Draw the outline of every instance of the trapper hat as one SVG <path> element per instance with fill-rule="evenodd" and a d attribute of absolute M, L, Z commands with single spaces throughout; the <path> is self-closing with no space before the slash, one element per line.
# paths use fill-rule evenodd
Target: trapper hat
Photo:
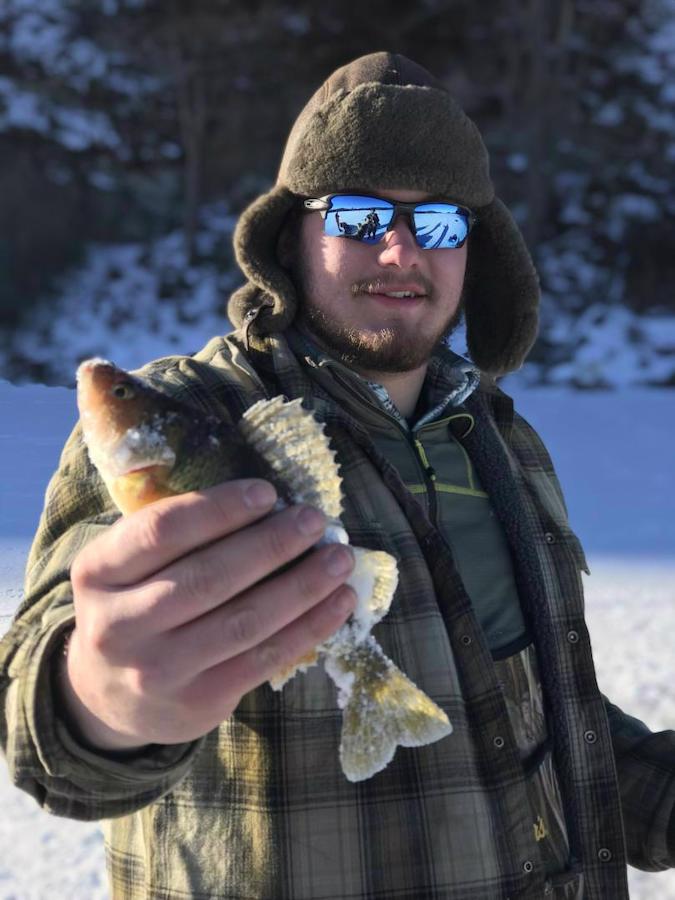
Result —
<path fill-rule="evenodd" d="M 286 218 L 300 197 L 317 197 L 342 190 L 374 191 L 379 188 L 419 190 L 450 199 L 475 211 L 479 222 L 470 234 L 465 292 L 465 310 L 468 349 L 474 363 L 482 370 L 496 376 L 519 368 L 537 336 L 539 281 L 521 232 L 506 207 L 494 194 L 487 151 L 478 130 L 439 80 L 414 62 L 399 54 L 376 52 L 357 59 L 335 71 L 313 95 L 296 120 L 288 138 L 275 186 L 243 211 L 234 234 L 236 258 L 248 282 L 231 295 L 227 313 L 235 329 L 249 324 L 249 337 L 282 331 L 292 322 L 298 306 L 296 287 L 277 257 L 277 244 Z"/>

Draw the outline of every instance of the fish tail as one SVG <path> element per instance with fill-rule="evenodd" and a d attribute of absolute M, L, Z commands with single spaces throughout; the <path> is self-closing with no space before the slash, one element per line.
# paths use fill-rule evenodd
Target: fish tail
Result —
<path fill-rule="evenodd" d="M 326 669 L 340 687 L 340 704 L 343 709 L 343 724 L 340 751 L 340 757 L 343 771 L 348 780 L 355 782 L 369 778 L 386 767 L 393 758 L 397 746 L 416 747 L 432 743 L 450 734 L 452 726 L 445 712 L 407 677 L 383 652 L 372 636 L 365 645 L 371 652 L 375 648 L 380 670 L 374 674 L 372 667 L 352 666 L 347 659 L 326 659 Z"/>

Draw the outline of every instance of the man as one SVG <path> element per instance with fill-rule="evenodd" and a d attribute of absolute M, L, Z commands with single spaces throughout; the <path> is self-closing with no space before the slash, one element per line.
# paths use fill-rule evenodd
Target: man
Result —
<path fill-rule="evenodd" d="M 241 215 L 234 242 L 247 282 L 229 301 L 234 334 L 213 340 L 197 356 L 158 360 L 144 374 L 163 390 L 231 422 L 264 396 L 300 397 L 324 424 L 340 463 L 345 494 L 344 521 L 353 544 L 389 551 L 398 561 L 400 580 L 391 611 L 374 633 L 400 668 L 448 713 L 454 732 L 429 746 L 399 750 L 387 769 L 356 785 L 345 780 L 336 758 L 341 718 L 330 679 L 316 666 L 275 694 L 264 682 L 282 666 L 305 654 L 347 620 L 355 600 L 345 581 L 354 562 L 345 547 L 313 548 L 324 527 L 320 516 L 296 507 L 270 515 L 275 495 L 266 484 L 245 479 L 159 502 L 120 520 L 75 431 L 65 448 L 28 565 L 26 599 L 2 646 L 3 742 L 14 781 L 55 814 L 104 821 L 113 898 L 467 898 L 627 898 L 626 862 L 651 871 L 675 865 L 675 731 L 654 734 L 598 693 L 583 612 L 583 551 L 567 523 L 565 505 L 549 458 L 539 439 L 495 384 L 495 376 L 519 367 L 536 335 L 537 277 L 517 226 L 493 190 L 481 135 L 437 80 L 406 58 L 377 52 L 337 70 L 311 99 L 290 133 L 276 186 Z M 358 208 L 378 208 L 383 236 L 359 240 L 334 223 L 362 215 Z M 442 346 L 464 309 L 473 366 Z"/>

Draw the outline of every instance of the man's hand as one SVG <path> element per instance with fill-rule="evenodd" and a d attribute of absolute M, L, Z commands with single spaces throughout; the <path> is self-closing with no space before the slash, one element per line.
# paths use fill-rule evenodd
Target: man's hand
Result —
<path fill-rule="evenodd" d="M 158 501 L 122 519 L 80 551 L 71 568 L 76 624 L 63 665 L 61 693 L 69 717 L 87 743 L 103 750 L 125 750 L 153 743 L 179 743 L 200 737 L 231 715 L 243 695 L 304 655 L 337 630 L 354 609 L 355 594 L 344 582 L 353 568 L 353 554 L 346 546 L 333 544 L 316 549 L 280 573 L 276 570 L 308 551 L 324 532 L 325 518 L 313 508 L 296 506 L 267 516 L 277 496 L 269 483 L 248 479 L 227 482 L 204 491 L 188 493 Z"/>

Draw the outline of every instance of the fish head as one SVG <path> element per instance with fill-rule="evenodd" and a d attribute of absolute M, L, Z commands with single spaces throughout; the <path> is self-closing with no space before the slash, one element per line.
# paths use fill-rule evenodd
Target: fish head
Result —
<path fill-rule="evenodd" d="M 134 376 L 106 360 L 95 358 L 82 363 L 77 370 L 77 399 L 84 439 L 88 449 L 90 458 L 100 473 L 113 497 L 124 511 L 128 511 L 129 503 L 127 495 L 132 488 L 149 502 L 148 490 L 152 487 L 152 499 L 169 493 L 162 487 L 175 463 L 176 455 L 172 442 L 181 431 L 175 427 L 181 413 L 172 409 L 170 399 Z M 127 498 L 121 506 L 118 499 L 122 492 Z"/>
<path fill-rule="evenodd" d="M 95 358 L 82 362 L 77 371 L 77 401 L 83 427 L 95 442 L 110 442 L 119 439 L 129 428 L 136 427 L 147 417 L 147 398 L 143 398 L 143 387 L 139 380 L 107 360 Z"/>

